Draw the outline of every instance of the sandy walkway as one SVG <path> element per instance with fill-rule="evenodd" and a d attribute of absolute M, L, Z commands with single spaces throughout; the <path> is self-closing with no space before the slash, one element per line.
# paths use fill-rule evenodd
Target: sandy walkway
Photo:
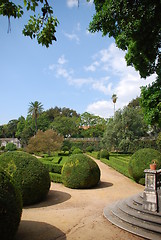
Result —
<path fill-rule="evenodd" d="M 143 238 L 138 237 L 116 227 L 106 220 L 103 216 L 103 208 L 108 205 L 116 201 L 136 194 L 143 191 L 143 187 L 135 183 L 99 161 L 96 161 L 101 169 L 101 182 L 97 188 L 88 190 L 75 190 L 67 188 L 60 184 L 52 183 L 50 192 L 45 202 L 23 209 L 22 219 L 20 225 L 16 238 L 16 240 L 56 240 L 54 239 L 63 240 L 65 239 L 70 240 L 140 240 Z"/>

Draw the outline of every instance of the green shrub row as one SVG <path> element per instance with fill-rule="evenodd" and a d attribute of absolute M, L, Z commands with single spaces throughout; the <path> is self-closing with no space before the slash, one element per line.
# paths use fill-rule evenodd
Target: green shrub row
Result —
<path fill-rule="evenodd" d="M 49 161 L 40 160 L 47 168 L 49 172 L 55 173 L 59 173 L 60 175 L 63 165 L 61 164 L 55 164 Z"/>
<path fill-rule="evenodd" d="M 61 174 L 55 173 L 50 172 L 49 175 L 50 173 L 50 178 L 52 182 L 61 183 L 62 183 L 62 178 Z"/>

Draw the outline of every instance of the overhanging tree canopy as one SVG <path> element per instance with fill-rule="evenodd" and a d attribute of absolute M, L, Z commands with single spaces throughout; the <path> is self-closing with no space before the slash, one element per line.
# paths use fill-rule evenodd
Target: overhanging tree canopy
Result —
<path fill-rule="evenodd" d="M 56 41 L 55 33 L 58 22 L 57 18 L 53 16 L 53 9 L 49 4 L 47 0 L 23 0 L 24 5 L 23 3 L 22 5 L 22 1 L 17 1 L 1 0 L 0 3 L 0 15 L 5 16 L 7 16 L 9 21 L 8 31 L 10 31 L 10 19 L 11 17 L 18 18 L 22 17 L 24 13 L 25 10 L 30 11 L 32 12 L 29 20 L 27 24 L 24 26 L 23 33 L 25 36 L 29 36 L 31 39 L 36 38 L 37 38 L 38 43 L 46 46 L 47 48 L 54 41 Z M 38 15 L 35 14 L 36 9 L 40 10 Z M 17 2 L 21 2 L 18 5 Z"/>
<path fill-rule="evenodd" d="M 143 78 L 147 77 L 161 68 L 161 13 L 161 0 L 99 0 L 94 0 L 96 12 L 89 26 L 90 32 L 94 32 L 101 31 L 104 36 L 108 34 L 109 36 L 114 38 L 118 47 L 123 50 L 126 50 L 126 55 L 125 57 L 128 65 L 134 66 L 136 70 L 138 70 L 140 74 Z"/>

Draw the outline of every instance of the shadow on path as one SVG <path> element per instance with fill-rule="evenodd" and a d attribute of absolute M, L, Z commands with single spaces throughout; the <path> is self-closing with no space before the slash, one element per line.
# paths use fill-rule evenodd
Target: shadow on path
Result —
<path fill-rule="evenodd" d="M 101 181 L 100 181 L 97 186 L 92 189 L 100 189 L 109 187 L 113 186 L 113 184 L 109 182 Z"/>
<path fill-rule="evenodd" d="M 59 229 L 49 224 L 43 222 L 29 221 L 23 221 L 25 220 L 21 221 L 18 231 L 16 235 L 15 240 L 54 240 L 58 239 L 65 240 L 66 238 L 66 236 L 64 232 L 63 232 Z"/>
<path fill-rule="evenodd" d="M 54 190 L 50 190 L 47 196 L 44 201 L 40 202 L 40 203 L 28 206 L 25 206 L 24 209 L 35 208 L 47 207 L 53 205 L 59 204 L 64 202 L 70 199 L 71 197 L 71 195 L 67 193 L 60 191 Z"/>

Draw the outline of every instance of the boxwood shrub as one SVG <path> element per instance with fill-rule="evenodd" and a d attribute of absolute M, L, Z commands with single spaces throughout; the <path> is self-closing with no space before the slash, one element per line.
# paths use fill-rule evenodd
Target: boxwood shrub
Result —
<path fill-rule="evenodd" d="M 145 169 L 149 169 L 149 166 L 153 159 L 156 159 L 157 161 L 157 168 L 159 169 L 161 166 L 161 154 L 159 151 L 152 149 L 148 148 L 144 148 L 137 151 L 133 154 L 129 162 L 129 166 L 128 167 L 130 175 L 132 176 L 135 181 L 139 183 L 139 182 L 142 183 L 144 182 L 144 180 L 143 178 L 145 177 L 144 172 Z"/>
<path fill-rule="evenodd" d="M 84 152 L 79 148 L 75 148 L 72 152 L 72 154 L 79 154 Z"/>
<path fill-rule="evenodd" d="M 14 179 L 17 185 L 21 192 L 23 201 L 23 205 L 27 205 L 35 203 L 41 201 L 47 194 L 49 190 L 50 186 L 50 178 L 48 169 L 35 157 L 27 153 L 23 152 L 9 152 L 2 154 L 0 157 L 0 166 L 8 172 Z"/>
<path fill-rule="evenodd" d="M 0 169 L 0 239 L 3 240 L 9 240 L 13 239 L 16 233 L 21 219 L 22 207 L 22 197 L 20 191 L 19 191 L 10 175 L 7 174 L 4 170 Z"/>
<path fill-rule="evenodd" d="M 100 152 L 100 158 L 104 158 L 109 160 L 109 153 L 106 149 L 102 149 Z"/>
<path fill-rule="evenodd" d="M 97 164 L 90 158 L 82 154 L 74 154 L 76 155 L 71 155 L 68 160 L 64 165 L 62 169 L 62 181 L 65 186 L 71 188 L 81 189 L 85 188 L 89 188 L 93 187 L 97 185 L 100 179 L 100 170 Z"/>

